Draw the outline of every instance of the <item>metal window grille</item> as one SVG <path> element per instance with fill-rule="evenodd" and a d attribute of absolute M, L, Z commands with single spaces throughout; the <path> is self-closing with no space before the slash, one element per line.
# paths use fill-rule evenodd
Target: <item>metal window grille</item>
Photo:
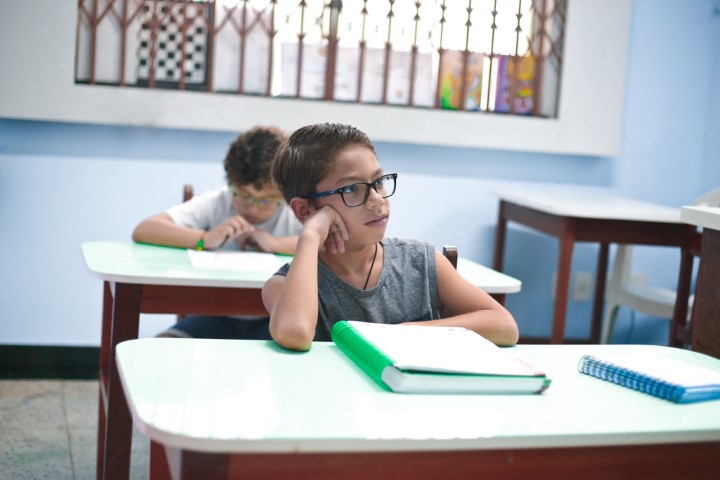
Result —
<path fill-rule="evenodd" d="M 263 96 L 402 106 L 412 108 L 446 109 L 553 117 L 557 115 L 567 0 L 128 0 L 78 0 L 76 63 L 76 83 L 222 92 Z"/>

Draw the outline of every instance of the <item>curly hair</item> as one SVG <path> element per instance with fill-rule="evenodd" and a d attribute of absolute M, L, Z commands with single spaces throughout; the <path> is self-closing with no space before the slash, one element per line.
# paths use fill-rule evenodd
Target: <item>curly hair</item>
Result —
<path fill-rule="evenodd" d="M 261 189 L 270 182 L 270 173 L 272 161 L 276 151 L 281 143 L 286 139 L 286 135 L 280 128 L 272 127 L 258 126 L 240 134 L 230 146 L 224 161 L 224 167 L 227 180 L 230 185 L 253 185 L 257 190 Z"/>
<path fill-rule="evenodd" d="M 315 192 L 317 184 L 325 178 L 334 166 L 337 154 L 348 146 L 357 145 L 366 147 L 376 154 L 374 144 L 365 133 L 353 126 L 336 123 L 325 123 L 305 126 L 293 132 L 279 148 L 272 166 L 271 175 L 275 184 L 281 191 L 285 200 L 289 203 L 292 198 L 299 197 Z"/>

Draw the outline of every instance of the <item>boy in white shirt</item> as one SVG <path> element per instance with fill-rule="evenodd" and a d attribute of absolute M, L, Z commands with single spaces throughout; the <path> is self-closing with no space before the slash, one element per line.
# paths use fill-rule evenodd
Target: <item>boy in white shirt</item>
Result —
<path fill-rule="evenodd" d="M 228 186 L 202 194 L 142 221 L 134 230 L 132 238 L 137 242 L 185 248 L 214 250 L 221 249 L 251 249 L 259 251 L 290 254 L 294 253 L 301 225 L 270 179 L 270 166 L 276 150 L 285 137 L 284 131 L 273 127 L 256 127 L 239 135 L 229 148 L 224 164 Z M 159 336 L 206 338 L 269 338 L 267 331 L 267 318 L 255 319 L 227 317 L 190 316 L 184 318 L 175 326 Z"/>

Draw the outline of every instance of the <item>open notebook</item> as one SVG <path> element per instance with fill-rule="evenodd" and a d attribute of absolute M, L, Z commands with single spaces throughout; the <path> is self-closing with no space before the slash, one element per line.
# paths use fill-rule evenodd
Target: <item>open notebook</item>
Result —
<path fill-rule="evenodd" d="M 432 393 L 458 393 L 511 394 L 538 393 L 544 391 L 550 384 L 550 379 L 541 371 L 515 357 L 510 351 L 499 347 L 475 332 L 459 327 L 451 327 L 381 324 L 351 321 L 341 321 L 332 326 L 331 337 L 337 346 L 371 378 L 384 388 L 397 392 Z"/>

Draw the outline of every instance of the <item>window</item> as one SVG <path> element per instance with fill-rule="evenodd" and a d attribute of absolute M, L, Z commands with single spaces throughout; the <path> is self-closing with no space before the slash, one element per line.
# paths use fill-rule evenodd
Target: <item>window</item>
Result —
<path fill-rule="evenodd" d="M 204 91 L 266 97 L 296 98 L 423 109 L 448 109 L 557 118 L 567 0 L 208 0 L 79 0 L 75 74 L 77 83 Z"/>

